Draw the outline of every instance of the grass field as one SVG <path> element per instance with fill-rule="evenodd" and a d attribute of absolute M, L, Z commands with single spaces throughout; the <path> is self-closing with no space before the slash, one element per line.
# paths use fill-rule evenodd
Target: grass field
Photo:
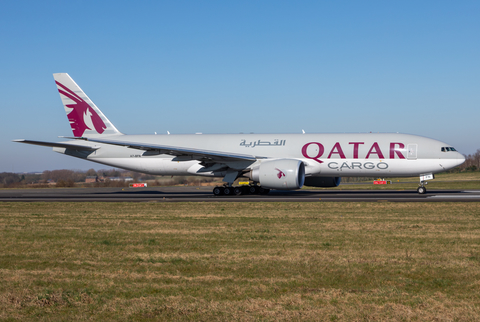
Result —
<path fill-rule="evenodd" d="M 97 320 L 110 321 L 188 320 L 195 321 L 228 320 L 256 321 L 291 320 L 352 321 L 390 320 L 399 321 L 480 321 L 480 203 L 184 203 L 153 203 L 0 203 L 0 320 L 45 321 Z"/>

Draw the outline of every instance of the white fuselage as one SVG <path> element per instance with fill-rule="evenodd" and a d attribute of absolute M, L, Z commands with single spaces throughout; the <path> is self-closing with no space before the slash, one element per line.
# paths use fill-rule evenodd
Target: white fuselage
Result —
<path fill-rule="evenodd" d="M 109 137 L 112 141 L 117 140 L 146 144 L 161 144 L 165 146 L 186 147 L 194 147 L 200 151 L 220 151 L 225 154 L 253 156 L 254 161 L 228 161 L 223 162 L 228 168 L 242 170 L 254 168 L 265 160 L 280 159 L 297 159 L 305 162 L 305 176 L 343 177 L 348 176 L 367 176 L 378 177 L 411 176 L 442 172 L 462 164 L 465 159 L 460 153 L 446 149 L 449 145 L 433 139 L 414 135 L 390 133 L 367 133 L 363 134 L 220 134 L 174 135 L 126 135 Z M 176 156 L 120 146 L 78 140 L 69 143 L 87 145 L 99 148 L 94 151 L 80 151 L 62 148 L 54 148 L 54 151 L 115 167 L 158 175 L 189 175 L 224 176 L 226 172 L 222 168 L 222 162 L 217 162 L 213 165 L 201 163 L 196 156 Z"/>

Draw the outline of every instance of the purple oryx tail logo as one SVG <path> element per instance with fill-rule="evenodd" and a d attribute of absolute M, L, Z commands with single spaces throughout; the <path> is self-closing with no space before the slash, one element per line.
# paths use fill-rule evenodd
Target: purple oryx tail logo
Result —
<path fill-rule="evenodd" d="M 56 80 L 56 84 L 61 88 L 58 89 L 60 94 L 66 96 L 76 103 L 65 105 L 73 110 L 67 114 L 68 119 L 70 123 L 73 133 L 75 137 L 81 137 L 86 130 L 91 130 L 95 129 L 96 132 L 100 134 L 104 132 L 106 128 L 106 125 L 100 117 L 91 106 L 80 97 L 71 90 Z"/>
<path fill-rule="evenodd" d="M 277 168 L 274 168 L 278 171 L 277 176 L 280 180 L 281 178 L 286 176 L 284 172 L 281 170 Z"/>

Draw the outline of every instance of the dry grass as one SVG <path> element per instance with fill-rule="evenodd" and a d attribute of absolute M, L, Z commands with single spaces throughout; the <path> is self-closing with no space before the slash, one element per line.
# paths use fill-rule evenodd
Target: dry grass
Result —
<path fill-rule="evenodd" d="M 369 321 L 374 320 L 413 321 L 480 321 L 480 203 L 386 203 L 70 203 L 0 203 L 0 320 L 130 320 L 137 321 L 160 320 L 239 320 L 244 321 L 267 320 Z"/>

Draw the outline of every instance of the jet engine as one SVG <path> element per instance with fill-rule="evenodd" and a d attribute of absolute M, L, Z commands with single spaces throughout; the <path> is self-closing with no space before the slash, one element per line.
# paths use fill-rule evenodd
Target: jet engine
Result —
<path fill-rule="evenodd" d="M 291 159 L 277 159 L 279 160 L 263 161 L 258 167 L 253 169 L 247 176 L 249 177 L 254 181 L 259 182 L 263 188 L 272 189 L 290 190 L 302 188 L 305 178 L 305 167 L 302 161 Z"/>
<path fill-rule="evenodd" d="M 336 187 L 340 184 L 341 180 L 341 177 L 306 177 L 304 182 L 305 186 L 320 187 Z"/>

